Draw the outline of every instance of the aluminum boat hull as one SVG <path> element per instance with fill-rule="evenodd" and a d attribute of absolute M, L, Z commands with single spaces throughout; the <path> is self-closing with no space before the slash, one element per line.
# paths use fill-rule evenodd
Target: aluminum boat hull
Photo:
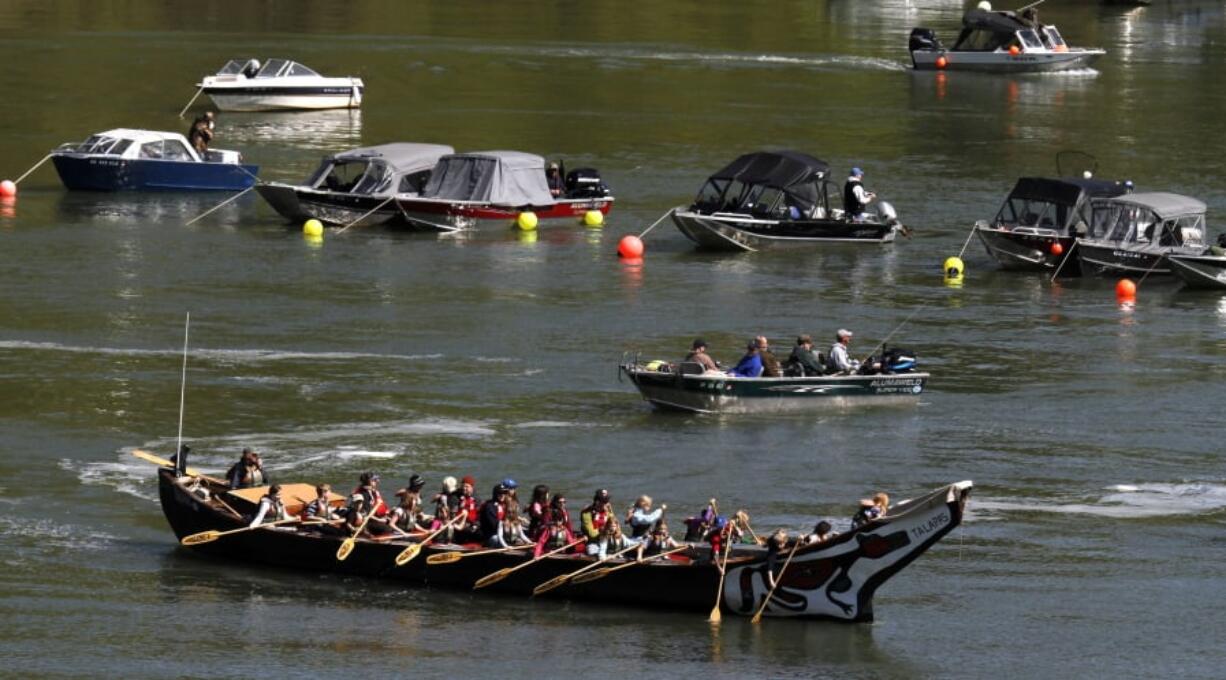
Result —
<path fill-rule="evenodd" d="M 923 50 L 915 50 L 911 52 L 915 70 L 974 71 L 992 73 L 1027 73 L 1063 71 L 1089 68 L 1096 60 L 1105 54 L 1105 50 L 1086 48 L 1082 49 L 1071 49 L 1065 52 L 1025 53 L 1014 55 L 1002 51 L 996 52 Z M 943 69 L 938 68 L 937 59 L 944 56 L 947 62 Z"/>
<path fill-rule="evenodd" d="M 671 217 L 676 227 L 700 249 L 740 252 L 751 252 L 767 248 L 797 246 L 809 246 L 825 243 L 884 244 L 895 240 L 896 226 L 876 222 L 853 223 L 841 220 L 763 220 L 741 215 L 719 213 L 712 215 L 683 210 L 673 210 Z"/>

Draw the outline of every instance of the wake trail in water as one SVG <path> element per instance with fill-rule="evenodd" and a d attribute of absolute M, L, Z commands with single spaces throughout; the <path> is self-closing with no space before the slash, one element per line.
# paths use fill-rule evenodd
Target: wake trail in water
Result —
<path fill-rule="evenodd" d="M 522 48 L 505 46 L 475 47 L 472 51 L 521 56 L 539 56 L 568 59 L 606 59 L 634 61 L 654 61 L 742 67 L 770 66 L 775 65 L 805 67 L 824 69 L 846 69 L 904 71 L 907 67 L 902 62 L 887 59 L 837 54 L 804 56 L 769 54 L 719 53 L 662 51 L 658 52 L 639 48 L 589 47 L 572 46 L 535 48 L 528 50 Z"/>
<path fill-rule="evenodd" d="M 1226 509 L 1226 484 L 1210 482 L 1184 482 L 1180 483 L 1157 483 L 1117 484 L 1104 488 L 1105 493 L 1095 499 L 1085 499 L 1056 502 L 1033 499 L 1006 499 L 978 498 L 968 506 L 973 513 L 990 515 L 999 513 L 1022 512 L 1035 512 L 1093 516 L 1118 519 L 1137 519 L 1202 515 Z"/>
<path fill-rule="evenodd" d="M 417 361 L 442 359 L 444 355 L 439 353 L 408 355 L 350 352 L 315 352 L 265 349 L 214 349 L 200 348 L 191 350 L 191 357 L 195 359 L 210 360 L 222 363 L 252 363 L 286 361 L 343 361 L 359 359 L 375 359 L 401 361 Z M 142 357 L 181 357 L 181 349 L 163 349 L 121 348 L 67 345 L 53 342 L 0 341 L 0 350 L 37 351 L 72 353 L 109 356 Z"/>

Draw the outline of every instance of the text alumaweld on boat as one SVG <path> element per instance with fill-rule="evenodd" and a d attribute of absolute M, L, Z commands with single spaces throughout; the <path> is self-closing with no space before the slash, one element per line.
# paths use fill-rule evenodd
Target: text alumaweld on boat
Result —
<path fill-rule="evenodd" d="M 1091 202 L 1092 218 L 1087 237 L 1077 239 L 1074 247 L 1083 273 L 1090 274 L 1151 276 L 1172 274 L 1169 256 L 1201 256 L 1205 251 L 1205 222 L 1206 204 L 1194 198 L 1173 193 L 1151 192 L 1127 194 L 1112 198 L 1095 200 Z"/>
<path fill-rule="evenodd" d="M 1091 220 L 1090 203 L 1092 199 L 1119 196 L 1129 190 L 1131 184 L 1086 178 L 1059 178 L 1025 177 L 1019 179 L 992 220 L 978 220 L 974 230 L 990 256 L 1006 270 L 1051 270 L 1064 263 L 1064 253 L 1069 253 L 1077 236 L 1085 235 Z M 1061 275 L 1076 275 L 1079 271 L 1074 261 L 1064 264 Z"/>
<path fill-rule="evenodd" d="M 1087 68 L 1106 52 L 1102 49 L 1069 47 L 1055 25 L 1041 25 L 1034 14 L 1020 16 L 1013 11 L 992 11 L 990 3 L 980 2 L 978 8 L 967 11 L 963 17 L 963 28 L 952 48 L 945 48 L 932 29 L 914 28 L 909 37 L 909 49 L 915 70 L 959 70 L 1004 73 L 1059 71 Z"/>
<path fill-rule="evenodd" d="M 485 151 L 449 155 L 440 159 L 425 187 L 417 194 L 397 195 L 396 203 L 410 225 L 420 229 L 448 233 L 476 228 L 483 223 L 511 224 L 523 213 L 533 213 L 538 220 L 580 218 L 590 211 L 607 214 L 615 200 L 595 169 L 583 168 L 566 173 L 564 190 L 557 197 L 552 194 L 547 179 L 544 159 L 537 155 L 515 151 Z"/>
<path fill-rule="evenodd" d="M 707 179 L 692 205 L 671 211 L 671 218 L 678 229 L 701 249 L 736 251 L 755 251 L 766 247 L 828 243 L 860 243 L 877 244 L 893 242 L 897 232 L 907 233 L 889 203 L 877 203 L 877 213 L 866 211 L 859 220 L 847 219 L 845 189 L 829 180 L 830 168 L 824 161 L 796 151 L 764 151 L 743 155 Z"/>
<path fill-rule="evenodd" d="M 197 87 L 210 98 L 221 111 L 261 111 L 360 108 L 364 91 L 363 80 L 355 77 L 326 77 L 295 61 L 276 58 L 268 59 L 262 66 L 257 59 L 241 59 L 228 61 L 215 75 L 204 77 Z"/>
<path fill-rule="evenodd" d="M 637 356 L 631 359 L 623 358 L 618 371 L 633 383 L 644 399 L 660 410 L 702 413 L 764 413 L 819 412 L 843 408 L 878 405 L 913 405 L 919 401 L 930 375 L 917 370 L 914 354 L 908 351 L 884 347 L 880 362 L 871 356 L 861 371 L 849 374 L 834 373 L 814 376 L 742 377 L 704 370 L 700 363 L 683 361 L 675 364 L 656 360 L 644 362 Z M 867 367 L 875 365 L 882 367 L 871 372 Z"/>
<path fill-rule="evenodd" d="M 84 142 L 63 144 L 51 153 L 51 159 L 65 187 L 71 190 L 113 191 L 128 190 L 200 190 L 239 191 L 250 188 L 255 182 L 260 167 L 253 165 L 243 165 L 240 152 L 212 149 L 199 155 L 183 135 L 177 133 L 120 128 L 90 135 Z"/>
<path fill-rule="evenodd" d="M 780 586 L 772 592 L 767 581 L 767 549 L 754 545 L 734 545 L 726 557 L 727 573 L 723 580 L 707 544 L 683 544 L 683 549 L 663 559 L 612 558 L 604 562 L 612 568 L 603 578 L 589 580 L 571 579 L 543 596 L 672 610 L 711 611 L 719 594 L 718 610 L 752 617 L 767 600 L 763 616 L 870 623 L 874 618 L 873 595 L 884 583 L 961 524 L 973 483 L 964 480 L 892 506 L 885 516 L 824 542 L 796 547 L 787 566 L 776 574 Z M 176 469 L 167 461 L 157 474 L 160 503 L 171 529 L 179 539 L 217 531 L 204 542 L 185 541 L 188 550 L 227 559 L 279 567 L 392 579 L 412 585 L 472 589 L 500 571 L 503 577 L 485 589 L 528 596 L 545 583 L 598 565 L 596 556 L 556 554 L 533 559 L 533 548 L 486 553 L 478 544 L 461 545 L 425 540 L 425 535 L 379 540 L 364 537 L 349 539 L 293 525 L 267 526 L 246 530 L 266 487 L 232 491 L 220 480 L 198 475 L 181 458 Z M 306 484 L 282 485 L 290 514 L 300 512 L 303 503 L 294 496 L 312 497 L 313 487 Z M 431 561 L 431 557 L 456 554 L 471 557 Z M 415 555 L 406 561 L 402 557 L 411 550 Z"/>
<path fill-rule="evenodd" d="M 292 185 L 274 182 L 262 183 L 255 189 L 278 213 L 295 222 L 313 218 L 332 225 L 348 224 L 359 218 L 364 226 L 401 221 L 404 215 L 391 199 L 397 194 L 412 195 L 420 193 L 428 181 L 431 171 L 441 157 L 454 153 L 453 147 L 436 144 L 393 143 L 348 150 L 324 158 L 320 165 L 302 185 Z"/>

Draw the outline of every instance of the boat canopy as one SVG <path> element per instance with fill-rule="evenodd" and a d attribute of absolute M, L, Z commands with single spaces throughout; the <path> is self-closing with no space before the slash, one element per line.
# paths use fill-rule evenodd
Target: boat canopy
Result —
<path fill-rule="evenodd" d="M 326 157 L 306 184 L 311 187 L 367 195 L 420 192 L 428 180 L 430 172 L 442 157 L 454 153 L 454 149 L 446 145 L 411 143 L 392 143 L 348 150 Z"/>
<path fill-rule="evenodd" d="M 998 213 L 995 222 L 1001 224 L 1041 230 L 1046 229 L 1055 231 L 1059 234 L 1069 234 L 1068 230 L 1078 222 L 1089 223 L 1088 200 L 1097 197 L 1111 197 L 1123 195 L 1127 188 L 1119 182 L 1092 179 L 1025 177 L 1019 179 Z"/>
<path fill-rule="evenodd" d="M 761 151 L 743 155 L 708 178 L 695 201 L 694 208 L 703 212 L 748 212 L 766 216 L 778 210 L 794 207 L 801 213 L 809 213 L 817 206 L 824 208 L 825 196 L 821 185 L 829 174 L 830 168 L 826 162 L 801 152 L 785 151 Z"/>
<path fill-rule="evenodd" d="M 60 146 L 56 151 L 63 152 L 133 158 L 190 161 L 197 161 L 199 157 L 180 133 L 119 128 L 97 133 L 78 144 L 71 143 Z"/>
<path fill-rule="evenodd" d="M 537 155 L 513 151 L 484 151 L 443 156 L 438 162 L 421 194 L 422 198 L 479 202 L 510 206 L 551 206 L 556 202 L 549 189 L 546 177 L 544 159 Z"/>
<path fill-rule="evenodd" d="M 1032 27 L 1017 17 L 1015 13 L 1007 11 L 991 11 L 972 8 L 963 15 L 963 28 L 955 44 L 952 49 L 966 51 L 993 51 L 1006 45 L 1013 39 L 1017 31 L 1028 30 Z"/>
<path fill-rule="evenodd" d="M 267 60 L 253 78 L 262 79 L 281 77 L 319 77 L 318 73 L 299 63 L 284 59 L 275 58 Z"/>
<path fill-rule="evenodd" d="M 1204 245 L 1205 216 L 1206 205 L 1197 199 L 1173 193 L 1154 192 L 1129 194 L 1093 201 L 1093 217 L 1089 232 L 1090 238 L 1128 244 L 1199 247 Z"/>

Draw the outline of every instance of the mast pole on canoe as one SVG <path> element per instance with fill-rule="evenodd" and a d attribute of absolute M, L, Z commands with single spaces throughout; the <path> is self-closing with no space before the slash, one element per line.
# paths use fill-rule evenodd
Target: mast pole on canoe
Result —
<path fill-rule="evenodd" d="M 179 413 L 177 443 L 175 462 L 176 477 L 186 475 L 187 457 L 183 450 L 182 439 L 185 402 L 186 371 L 187 365 L 188 342 L 190 323 L 190 312 L 186 312 L 185 322 L 183 356 L 181 379 L 180 404 Z"/>

